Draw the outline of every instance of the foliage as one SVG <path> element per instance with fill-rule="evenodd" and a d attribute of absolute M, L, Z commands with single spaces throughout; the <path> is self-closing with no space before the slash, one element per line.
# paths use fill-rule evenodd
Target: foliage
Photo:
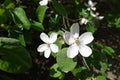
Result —
<path fill-rule="evenodd" d="M 94 9 L 98 9 L 102 10 L 102 7 L 100 7 L 102 3 L 98 2 L 97 3 L 90 1 L 92 0 L 85 1 L 87 0 L 71 0 L 73 1 L 67 0 L 45 0 L 49 2 L 45 5 L 41 5 L 39 2 L 44 0 L 31 0 L 31 2 L 29 6 L 24 4 L 24 0 L 1 0 L 0 3 L 0 70 L 4 71 L 8 73 L 23 73 L 27 71 L 33 66 L 32 63 L 33 54 L 36 55 L 37 48 L 38 44 L 41 44 L 43 40 L 48 46 L 49 46 L 50 52 L 46 50 L 49 48 L 45 46 L 42 47 L 45 47 L 41 50 L 40 51 L 41 47 L 40 45 L 38 53 L 40 57 L 42 53 L 45 55 L 52 56 L 56 59 L 55 63 L 51 66 L 50 71 L 50 76 L 54 78 L 59 78 L 57 79 L 63 80 L 66 74 L 70 72 L 79 80 L 107 80 L 106 73 L 109 64 L 111 64 L 107 61 L 113 58 L 114 58 L 115 52 L 110 46 L 107 46 L 101 43 L 96 42 L 91 40 L 90 42 L 87 43 L 87 47 L 90 46 L 90 50 L 92 50 L 92 54 L 91 52 L 88 58 L 82 55 L 81 51 L 72 58 L 69 57 L 68 50 L 68 46 L 72 46 L 65 39 L 66 36 L 68 38 L 69 34 L 66 33 L 69 31 L 72 33 L 71 29 L 74 24 L 74 23 L 78 23 L 79 28 L 80 26 L 80 34 L 85 31 L 90 33 L 92 34 L 88 36 L 93 36 L 94 33 L 101 27 L 100 24 L 105 24 L 101 21 L 106 21 L 108 27 L 105 28 L 109 28 L 114 26 L 119 29 L 120 27 L 120 16 L 118 12 L 114 9 L 114 7 L 118 9 L 120 8 L 119 1 L 110 0 L 110 1 L 103 0 L 103 3 L 107 3 L 111 5 L 115 5 L 113 8 L 113 6 L 107 11 L 101 12 L 103 11 L 96 10 Z M 39 35 L 36 35 L 36 34 L 44 32 L 48 34 L 48 35 L 45 34 L 44 36 L 40 35 L 40 38 L 42 41 L 39 42 Z M 55 35 L 49 35 L 54 32 L 58 33 L 57 34 L 57 40 L 54 40 Z M 60 51 L 55 51 L 56 46 L 54 45 L 53 47 L 53 42 L 58 46 L 59 50 Z M 3 80 L 8 79 L 3 76 L 0 76 Z M 77 36 L 75 43 L 79 44 Z M 48 39 L 49 42 L 45 42 L 48 41 L 44 39 Z M 93 43 L 88 45 L 91 41 Z M 37 45 L 34 43 L 36 41 Z M 104 15 L 105 16 L 100 16 L 100 15 Z M 26 4 L 30 2 L 25 1 L 26 2 L 28 2 Z M 13 80 L 11 79 L 7 78 L 10 80 Z M 96 37 L 93 38 L 96 39 Z M 86 38 L 89 39 L 91 38 Z"/>

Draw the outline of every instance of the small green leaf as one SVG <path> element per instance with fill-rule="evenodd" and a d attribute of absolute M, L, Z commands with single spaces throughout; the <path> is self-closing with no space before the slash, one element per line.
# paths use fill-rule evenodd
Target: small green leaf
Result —
<path fill-rule="evenodd" d="M 115 52 L 111 47 L 105 46 L 103 49 L 104 52 L 111 56 L 113 56 L 114 51 Z"/>
<path fill-rule="evenodd" d="M 60 71 L 58 64 L 54 64 L 50 69 L 50 76 L 55 78 L 60 77 L 62 73 Z"/>
<path fill-rule="evenodd" d="M 0 7 L 0 16 L 1 16 L 5 13 L 5 9 L 1 9 Z"/>
<path fill-rule="evenodd" d="M 89 15 L 86 9 L 82 9 L 82 11 L 80 13 L 81 16 L 86 18 L 90 16 Z"/>
<path fill-rule="evenodd" d="M 115 24 L 117 28 L 120 28 L 120 17 L 115 19 Z"/>
<path fill-rule="evenodd" d="M 104 75 L 107 69 L 107 63 L 103 62 L 100 62 L 101 68 L 101 73 Z"/>
<path fill-rule="evenodd" d="M 53 0 L 53 6 L 58 13 L 63 16 L 67 16 L 67 12 L 62 4 L 58 3 L 56 0 Z"/>
<path fill-rule="evenodd" d="M 85 69 L 87 68 L 83 66 L 81 67 L 82 66 L 77 66 L 74 70 L 72 70 L 73 75 L 78 78 L 79 78 L 81 77 L 77 75 L 81 73 L 81 71 L 87 70 Z"/>
<path fill-rule="evenodd" d="M 6 10 L 1 8 L 0 9 L 0 24 L 4 24 L 8 19 Z"/>
<path fill-rule="evenodd" d="M 57 63 L 62 71 L 70 71 L 74 69 L 77 64 L 77 62 L 72 59 L 67 57 L 67 48 L 63 48 L 63 49 L 59 51 L 57 57 L 56 56 L 57 62 Z"/>
<path fill-rule="evenodd" d="M 96 80 L 106 80 L 106 77 L 104 76 L 97 76 Z"/>
<path fill-rule="evenodd" d="M 95 45 L 99 48 L 104 48 L 104 45 L 100 43 L 98 43 Z"/>
<path fill-rule="evenodd" d="M 86 30 L 93 33 L 95 32 L 95 28 L 92 26 L 88 26 L 87 25 Z"/>
<path fill-rule="evenodd" d="M 96 30 L 95 26 L 93 22 L 89 22 L 86 27 L 86 29 L 89 33 L 90 32 L 94 33 Z"/>
<path fill-rule="evenodd" d="M 14 13 L 15 15 L 19 20 L 19 22 L 20 20 L 22 24 L 20 24 L 24 26 L 22 27 L 26 29 L 29 30 L 31 25 L 30 22 L 27 17 L 25 12 L 23 8 L 19 7 L 18 7 L 14 9 Z"/>
<path fill-rule="evenodd" d="M 3 2 L 5 8 L 8 9 L 13 9 L 15 7 L 14 3 L 10 0 L 5 0 L 4 4 Z"/>
<path fill-rule="evenodd" d="M 42 31 L 44 30 L 44 25 L 43 27 L 42 23 L 36 21 L 32 21 L 31 25 L 33 26 L 31 27 L 37 30 Z"/>
<path fill-rule="evenodd" d="M 80 1 L 78 0 L 74 0 L 75 4 L 78 5 L 79 5 Z"/>
<path fill-rule="evenodd" d="M 40 6 L 38 7 L 36 13 L 37 11 L 37 16 L 40 23 L 43 23 L 43 18 L 44 20 L 45 13 L 48 8 L 47 6 Z"/>
<path fill-rule="evenodd" d="M 24 40 L 24 35 L 23 34 L 19 34 L 19 38 L 20 42 L 23 46 L 26 46 L 25 39 Z"/>

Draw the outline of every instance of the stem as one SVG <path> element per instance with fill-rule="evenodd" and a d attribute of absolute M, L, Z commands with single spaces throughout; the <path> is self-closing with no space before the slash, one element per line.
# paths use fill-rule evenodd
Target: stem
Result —
<path fill-rule="evenodd" d="M 84 57 L 82 57 L 83 61 L 83 63 L 87 68 L 89 70 L 90 72 L 90 70 L 89 66 L 88 66 L 86 61 Z"/>
<path fill-rule="evenodd" d="M 66 18 L 62 17 L 63 21 L 63 24 L 65 28 L 67 28 L 66 24 L 65 19 Z"/>
<path fill-rule="evenodd" d="M 70 24 L 67 16 L 67 20 L 66 23 L 67 21 L 67 26 L 70 26 Z"/>
<path fill-rule="evenodd" d="M 72 22 L 77 22 L 81 20 L 81 18 L 72 19 L 64 16 L 64 18 Z"/>

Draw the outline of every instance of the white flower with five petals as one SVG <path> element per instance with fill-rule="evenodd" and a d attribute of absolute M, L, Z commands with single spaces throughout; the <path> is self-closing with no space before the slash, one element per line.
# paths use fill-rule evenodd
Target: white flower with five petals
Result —
<path fill-rule="evenodd" d="M 40 52 L 44 52 L 44 55 L 47 59 L 50 55 L 51 51 L 55 53 L 57 53 L 59 49 L 57 45 L 53 43 L 57 40 L 57 34 L 56 33 L 52 33 L 49 38 L 48 35 L 44 34 L 46 33 L 42 33 L 41 32 L 40 37 L 43 42 L 45 42 L 45 43 L 38 46 L 37 51 Z"/>
<path fill-rule="evenodd" d="M 87 10 L 89 11 L 93 10 L 94 12 L 96 9 L 95 5 L 98 4 L 96 2 L 92 2 L 92 0 L 89 0 L 88 3 L 89 4 L 84 4 L 88 7 Z"/>
<path fill-rule="evenodd" d="M 48 4 L 48 0 L 43 0 L 38 3 L 42 6 L 44 6 Z"/>
<path fill-rule="evenodd" d="M 67 50 L 67 55 L 69 58 L 73 58 L 78 55 L 79 52 L 83 57 L 87 57 L 91 55 L 92 53 L 92 52 L 91 48 L 86 45 L 92 42 L 94 38 L 91 32 L 86 32 L 79 36 L 79 24 L 77 23 L 75 23 L 71 26 L 70 31 L 71 32 L 65 32 L 64 36 L 65 40 L 65 42 L 69 45 L 70 45 L 68 49 Z"/>

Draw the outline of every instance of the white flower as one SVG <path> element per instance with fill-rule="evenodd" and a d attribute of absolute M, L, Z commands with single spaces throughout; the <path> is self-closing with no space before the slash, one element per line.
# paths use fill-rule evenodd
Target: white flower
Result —
<path fill-rule="evenodd" d="M 49 38 L 45 33 L 41 33 L 40 36 L 41 39 L 44 43 L 45 41 L 45 43 L 38 46 L 37 51 L 40 52 L 44 52 L 44 55 L 47 59 L 50 55 L 51 51 L 55 53 L 57 53 L 59 49 L 57 45 L 56 44 L 52 44 L 57 40 L 57 34 L 56 33 L 52 33 Z"/>
<path fill-rule="evenodd" d="M 42 6 L 44 6 L 48 4 L 48 0 L 43 0 L 38 3 Z"/>
<path fill-rule="evenodd" d="M 103 16 L 99 16 L 99 13 L 94 14 L 91 10 L 90 14 L 91 16 L 96 18 L 100 20 L 101 20 L 105 17 Z"/>
<path fill-rule="evenodd" d="M 94 12 L 96 9 L 96 7 L 93 7 L 98 3 L 94 2 L 93 2 L 90 0 L 88 2 L 88 4 L 84 4 L 88 7 L 87 10 L 89 11 L 93 10 Z"/>
<path fill-rule="evenodd" d="M 84 18 L 82 18 L 81 21 L 81 26 L 83 24 L 87 24 L 88 23 L 88 19 Z"/>
<path fill-rule="evenodd" d="M 79 52 L 83 57 L 87 57 L 91 55 L 92 51 L 91 48 L 86 45 L 87 44 L 91 43 L 92 42 L 94 38 L 91 32 L 86 32 L 79 36 L 79 24 L 77 23 L 75 23 L 71 26 L 70 31 L 71 32 L 65 32 L 64 36 L 65 40 L 65 42 L 69 45 L 70 45 L 68 49 L 67 50 L 67 55 L 69 58 L 73 58 L 77 55 L 78 55 Z"/>

